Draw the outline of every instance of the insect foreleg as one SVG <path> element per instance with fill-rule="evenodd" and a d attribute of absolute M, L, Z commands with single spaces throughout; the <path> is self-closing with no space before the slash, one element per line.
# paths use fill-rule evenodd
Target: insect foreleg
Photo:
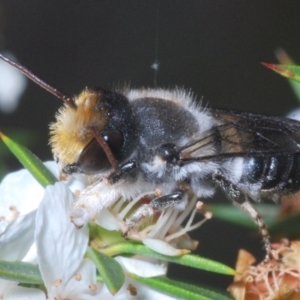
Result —
<path fill-rule="evenodd" d="M 137 173 L 137 165 L 135 161 L 136 160 L 130 160 L 119 167 L 119 172 L 114 172 L 109 175 L 108 180 L 111 183 L 109 184 L 114 184 L 118 182 L 120 180 L 126 178 L 126 180 L 133 181 L 136 179 Z"/>
<path fill-rule="evenodd" d="M 266 260 L 273 257 L 271 249 L 270 236 L 268 232 L 267 227 L 261 216 L 251 203 L 248 200 L 247 196 L 240 191 L 237 186 L 228 180 L 221 174 L 217 173 L 217 174 L 213 175 L 213 181 L 228 195 L 229 199 L 234 205 L 247 213 L 257 225 L 259 228 L 263 238 L 264 247 L 266 251 Z"/>

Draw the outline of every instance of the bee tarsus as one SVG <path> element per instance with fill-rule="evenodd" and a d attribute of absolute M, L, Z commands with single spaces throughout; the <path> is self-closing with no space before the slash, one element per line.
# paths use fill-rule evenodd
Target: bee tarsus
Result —
<path fill-rule="evenodd" d="M 118 181 L 122 179 L 126 179 L 128 183 L 128 181 L 134 181 L 136 177 L 137 173 L 137 167 L 136 162 L 134 159 L 123 164 L 119 167 L 120 172 L 114 172 L 109 175 L 108 178 L 107 178 L 110 184 L 114 184 L 118 182 Z"/>

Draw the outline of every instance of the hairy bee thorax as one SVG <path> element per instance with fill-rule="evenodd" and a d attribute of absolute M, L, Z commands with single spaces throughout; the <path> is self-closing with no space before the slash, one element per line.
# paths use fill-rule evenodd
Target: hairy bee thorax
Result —
<path fill-rule="evenodd" d="M 88 154 L 81 154 L 87 152 L 95 152 L 100 151 L 100 145 L 95 145 L 95 132 L 100 135 L 104 134 L 109 139 L 108 144 L 111 143 L 116 159 L 122 159 L 130 152 L 132 147 L 128 144 L 129 137 L 134 140 L 136 135 L 135 123 L 128 99 L 123 95 L 115 92 L 111 92 L 100 89 L 94 90 L 90 89 L 86 89 L 74 98 L 75 108 L 65 104 L 56 115 L 56 121 L 50 125 L 50 143 L 55 159 L 59 162 L 60 168 L 63 172 L 71 173 L 76 172 L 85 172 L 80 164 L 86 163 L 86 158 L 81 155 L 88 156 Z M 91 145 L 90 149 L 86 148 Z"/>

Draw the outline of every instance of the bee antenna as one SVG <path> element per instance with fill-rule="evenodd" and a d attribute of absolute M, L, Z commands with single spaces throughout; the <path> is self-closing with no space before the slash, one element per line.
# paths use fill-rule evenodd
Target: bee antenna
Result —
<path fill-rule="evenodd" d="M 74 99 L 70 96 L 63 93 L 57 89 L 46 83 L 39 78 L 35 75 L 29 70 L 23 66 L 11 60 L 0 53 L 0 59 L 1 59 L 17 69 L 30 79 L 41 87 L 54 95 L 60 99 L 61 99 L 69 106 L 76 109 L 76 105 Z"/>
<path fill-rule="evenodd" d="M 116 160 L 109 146 L 102 136 L 101 135 L 97 133 L 96 129 L 94 127 L 90 127 L 90 129 L 93 135 L 100 145 L 104 151 L 111 165 L 118 175 L 119 173 L 120 175 L 120 169 Z"/>

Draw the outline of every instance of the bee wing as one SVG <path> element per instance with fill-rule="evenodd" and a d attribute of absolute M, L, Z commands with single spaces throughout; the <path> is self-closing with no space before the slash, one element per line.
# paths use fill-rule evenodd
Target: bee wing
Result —
<path fill-rule="evenodd" d="M 232 157 L 259 156 L 269 156 L 279 154 L 292 154 L 300 152 L 300 122 L 282 117 L 271 117 L 262 115 L 218 110 L 210 110 L 210 115 L 218 122 L 211 129 L 195 137 L 192 142 L 180 148 L 179 152 L 182 162 L 212 160 L 220 160 Z"/>

